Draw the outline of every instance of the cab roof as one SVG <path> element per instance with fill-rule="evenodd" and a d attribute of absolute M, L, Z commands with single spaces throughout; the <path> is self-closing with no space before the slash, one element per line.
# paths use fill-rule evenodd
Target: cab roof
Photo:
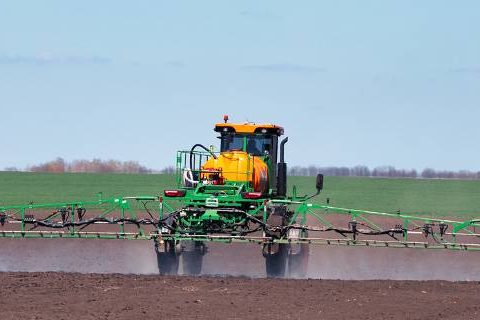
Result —
<path fill-rule="evenodd" d="M 269 133 L 271 134 L 275 134 L 279 136 L 283 135 L 284 131 L 283 127 L 271 124 L 263 124 L 247 123 L 239 124 L 224 122 L 226 123 L 217 123 L 214 130 L 217 132 L 229 132 L 247 134 L 265 134 Z"/>

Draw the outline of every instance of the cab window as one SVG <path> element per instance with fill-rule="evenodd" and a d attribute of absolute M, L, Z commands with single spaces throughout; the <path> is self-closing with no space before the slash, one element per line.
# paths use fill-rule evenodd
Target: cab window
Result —
<path fill-rule="evenodd" d="M 245 151 L 250 154 L 257 156 L 264 156 L 272 153 L 273 140 L 271 135 L 258 134 L 248 135 L 237 134 L 227 133 L 229 134 L 224 134 L 220 137 L 222 141 L 221 146 L 221 151 Z M 246 150 L 244 150 L 244 144 L 246 141 Z"/>

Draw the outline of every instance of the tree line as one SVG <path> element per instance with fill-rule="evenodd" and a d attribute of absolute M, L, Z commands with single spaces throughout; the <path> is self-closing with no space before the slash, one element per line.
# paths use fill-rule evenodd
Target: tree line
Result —
<path fill-rule="evenodd" d="M 27 167 L 25 171 L 36 172 L 64 173 L 66 172 L 79 173 L 83 172 L 87 173 L 150 173 L 153 171 L 135 161 L 102 160 L 101 159 L 85 160 L 75 160 L 70 162 L 66 161 L 62 158 L 57 158 L 57 159 L 37 165 Z M 11 171 L 19 171 L 17 170 L 8 170 Z"/>
<path fill-rule="evenodd" d="M 289 167 L 288 172 L 289 176 L 314 176 L 321 172 L 327 176 L 379 177 L 394 178 L 420 178 L 461 179 L 480 179 L 480 172 L 464 170 L 455 171 L 447 170 L 436 170 L 431 168 L 427 168 L 421 171 L 413 169 L 398 169 L 392 166 L 382 166 L 371 169 L 369 167 L 362 165 L 352 167 L 322 166 L 312 166 L 295 166 Z M 69 162 L 59 157 L 60 158 L 37 165 L 29 166 L 23 170 L 19 170 L 14 167 L 5 168 L 5 171 L 21 171 L 62 173 L 66 172 L 105 173 L 153 173 L 172 174 L 176 172 L 175 167 L 171 166 L 166 167 L 160 170 L 154 170 L 141 165 L 136 161 L 100 160 L 102 159 L 84 160 L 76 160 Z"/>
<path fill-rule="evenodd" d="M 345 176 L 368 177 L 416 178 L 427 178 L 431 179 L 435 178 L 444 179 L 480 179 L 480 170 L 479 172 L 464 170 L 457 171 L 445 170 L 437 170 L 430 168 L 426 168 L 420 172 L 414 169 L 404 170 L 406 169 L 398 169 L 392 166 L 382 166 L 371 169 L 368 167 L 363 165 L 352 167 L 339 167 L 333 166 L 321 167 L 312 165 L 307 167 L 299 166 L 294 166 L 288 169 L 288 174 L 292 176 L 314 176 L 319 173 L 322 173 L 327 176 Z"/>

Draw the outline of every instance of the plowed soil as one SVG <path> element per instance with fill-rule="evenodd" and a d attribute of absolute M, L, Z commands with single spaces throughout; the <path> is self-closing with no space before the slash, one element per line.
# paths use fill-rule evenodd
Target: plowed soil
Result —
<path fill-rule="evenodd" d="M 6 273 L 0 273 L 0 295 L 1 303 L 0 318 L 4 320 L 13 319 L 478 319 L 480 315 L 479 282 L 410 281 L 375 281 L 305 280 L 260 279 L 234 277 L 206 277 L 126 275 L 111 275 L 64 273 Z"/>

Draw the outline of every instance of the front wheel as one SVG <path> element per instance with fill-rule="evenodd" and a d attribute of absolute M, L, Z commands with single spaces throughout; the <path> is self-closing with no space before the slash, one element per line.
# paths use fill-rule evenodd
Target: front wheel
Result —
<path fill-rule="evenodd" d="M 288 245 L 284 244 L 274 243 L 270 243 L 264 245 L 262 252 L 265 259 L 266 273 L 268 278 L 279 278 L 284 277 L 285 273 L 288 253 Z"/>
<path fill-rule="evenodd" d="M 175 275 L 178 273 L 179 259 L 175 244 L 175 241 L 169 241 L 165 241 L 161 243 L 155 243 L 155 249 L 157 258 L 157 262 L 159 273 L 163 275 Z"/>
<path fill-rule="evenodd" d="M 199 241 L 185 241 L 181 243 L 183 249 L 182 253 L 183 273 L 190 275 L 197 275 L 201 274 L 202 267 L 203 263 L 203 257 L 206 252 L 206 247 L 204 243 Z"/>

